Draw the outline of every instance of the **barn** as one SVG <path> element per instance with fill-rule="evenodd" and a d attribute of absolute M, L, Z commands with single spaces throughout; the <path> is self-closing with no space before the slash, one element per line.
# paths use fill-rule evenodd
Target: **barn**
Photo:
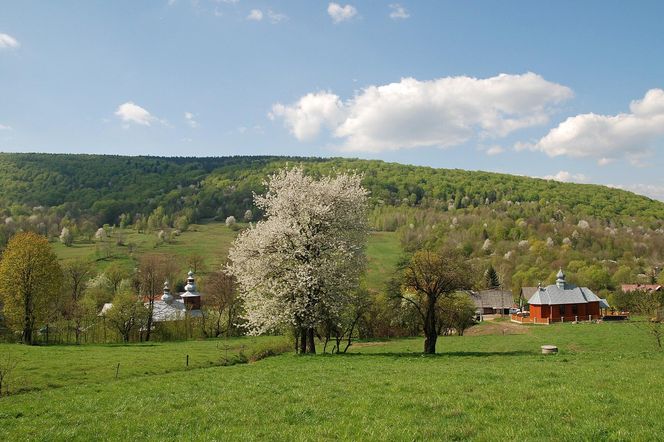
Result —
<path fill-rule="evenodd" d="M 557 275 L 556 284 L 545 287 L 539 287 L 529 299 L 530 309 L 530 317 L 533 322 L 544 323 L 567 321 L 595 320 L 600 318 L 600 305 L 601 299 L 586 287 L 578 287 L 565 281 L 565 276 L 561 268 Z"/>
<path fill-rule="evenodd" d="M 512 292 L 499 289 L 490 289 L 486 290 L 482 290 L 477 292 L 471 291 L 469 295 L 475 304 L 478 312 L 481 316 L 486 315 L 493 315 L 497 314 L 502 315 L 508 315 L 514 304 Z"/>

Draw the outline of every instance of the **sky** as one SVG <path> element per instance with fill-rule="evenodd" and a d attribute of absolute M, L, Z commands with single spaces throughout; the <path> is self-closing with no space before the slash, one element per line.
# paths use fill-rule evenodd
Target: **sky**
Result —
<path fill-rule="evenodd" d="M 664 2 L 584 1 L 389 1 L 241 0 L 0 1 L 0 151 L 179 156 L 280 155 L 365 158 L 436 167 L 481 170 L 620 187 L 664 201 Z"/>

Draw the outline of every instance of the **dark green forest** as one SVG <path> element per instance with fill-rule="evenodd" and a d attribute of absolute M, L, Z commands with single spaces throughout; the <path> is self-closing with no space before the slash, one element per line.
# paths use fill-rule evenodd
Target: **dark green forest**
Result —
<path fill-rule="evenodd" d="M 576 184 L 493 173 L 411 166 L 370 160 L 272 157 L 229 157 L 203 158 L 49 154 L 17 154 L 0 153 L 0 178 L 2 186 L 0 209 L 7 218 L 28 215 L 37 207 L 75 220 L 86 219 L 97 225 L 120 223 L 122 215 L 131 225 L 137 218 L 146 217 L 161 206 L 164 215 L 174 219 L 184 214 L 192 222 L 207 218 L 232 216 L 239 217 L 252 206 L 252 192 L 262 192 L 262 182 L 268 174 L 283 166 L 301 164 L 312 174 L 328 174 L 337 171 L 355 170 L 363 174 L 365 187 L 370 190 L 372 207 L 387 206 L 429 208 L 445 211 L 454 209 L 475 208 L 503 202 L 519 203 L 538 202 L 559 210 L 619 223 L 632 216 L 657 225 L 664 217 L 664 204 L 626 191 L 595 185 Z"/>

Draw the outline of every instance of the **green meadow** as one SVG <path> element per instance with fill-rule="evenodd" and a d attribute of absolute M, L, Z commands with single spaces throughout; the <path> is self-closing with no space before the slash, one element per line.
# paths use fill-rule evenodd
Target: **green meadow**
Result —
<path fill-rule="evenodd" d="M 138 256 L 146 253 L 169 254 L 181 258 L 182 265 L 186 266 L 186 258 L 194 253 L 204 258 L 205 267 L 207 271 L 218 268 L 226 262 L 228 251 L 238 232 L 227 227 L 224 223 L 212 222 L 192 225 L 187 230 L 169 242 L 159 242 L 155 232 L 139 233 L 133 229 L 114 229 L 112 236 L 104 241 L 76 241 L 69 248 L 58 242 L 52 244 L 57 255 L 62 262 L 78 259 L 93 261 L 98 271 L 103 271 L 111 262 L 118 262 L 128 270 L 134 269 Z M 368 288 L 378 292 L 383 288 L 386 280 L 393 274 L 401 252 L 401 247 L 397 234 L 393 232 L 371 232 L 367 242 L 367 270 L 366 283 Z M 118 238 L 122 239 L 123 245 L 116 244 Z"/>
<path fill-rule="evenodd" d="M 355 343 L 345 355 L 296 356 L 290 352 L 244 364 L 219 365 L 222 344 L 244 352 L 269 354 L 267 348 L 284 349 L 283 338 L 273 337 L 125 346 L 62 346 L 26 348 L 18 345 L 0 345 L 2 352 L 11 351 L 20 362 L 15 375 L 23 383 L 20 392 L 0 399 L 0 440 L 340 440 L 657 440 L 664 434 L 664 377 L 662 371 L 664 356 L 644 329 L 633 323 L 569 324 L 535 327 L 496 322 L 473 327 L 465 336 L 440 337 L 437 356 L 422 356 L 422 338 Z M 548 357 L 539 353 L 542 344 L 556 344 L 561 352 Z M 184 354 L 190 354 L 191 367 L 184 367 Z M 121 362 L 120 375 L 115 379 L 116 362 Z"/>
<path fill-rule="evenodd" d="M 75 259 L 91 260 L 96 263 L 98 270 L 102 270 L 112 262 L 119 262 L 129 269 L 134 267 L 136 259 L 141 255 L 146 253 L 169 254 L 184 258 L 193 254 L 198 254 L 204 258 L 206 267 L 213 268 L 218 266 L 225 262 L 229 248 L 237 232 L 229 228 L 223 223 L 192 224 L 187 231 L 167 242 L 162 242 L 158 240 L 157 232 L 138 233 L 136 230 L 115 228 L 111 236 L 103 241 L 75 241 L 72 246 L 67 247 L 58 242 L 52 244 L 57 255 L 63 262 Z M 122 245 L 117 245 L 118 239 L 122 239 Z"/>

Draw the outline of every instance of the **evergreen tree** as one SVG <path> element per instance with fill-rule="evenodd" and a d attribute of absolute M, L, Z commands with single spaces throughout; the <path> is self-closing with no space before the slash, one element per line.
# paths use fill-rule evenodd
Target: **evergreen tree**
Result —
<path fill-rule="evenodd" d="M 491 264 L 485 272 L 485 283 L 488 289 L 489 288 L 496 288 L 500 286 L 499 276 Z"/>

